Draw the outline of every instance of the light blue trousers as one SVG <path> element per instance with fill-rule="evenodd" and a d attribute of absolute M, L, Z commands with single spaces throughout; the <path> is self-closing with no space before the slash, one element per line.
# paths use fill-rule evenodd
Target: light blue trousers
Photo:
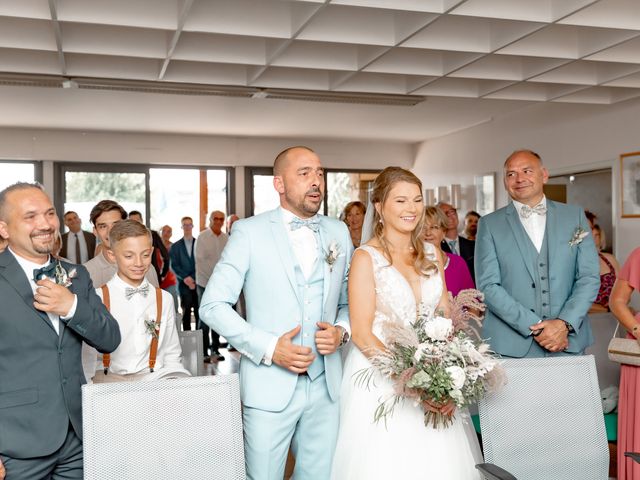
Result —
<path fill-rule="evenodd" d="M 327 389 L 324 373 L 313 381 L 306 375 L 298 378 L 295 391 L 287 407 L 279 413 L 244 407 L 243 414 L 247 476 L 248 480 L 282 480 L 290 444 L 296 460 L 293 480 L 325 480 L 329 478 L 337 438 L 339 419 L 339 404 L 330 399 Z"/>

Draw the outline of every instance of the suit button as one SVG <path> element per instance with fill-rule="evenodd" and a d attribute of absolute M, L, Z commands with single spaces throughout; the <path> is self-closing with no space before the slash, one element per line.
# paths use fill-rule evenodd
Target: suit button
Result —
<path fill-rule="evenodd" d="M 549 291 L 546 290 L 542 290 L 542 293 L 545 294 Z"/>
<path fill-rule="evenodd" d="M 530 309 L 531 312 L 534 312 L 534 309 Z"/>
<path fill-rule="evenodd" d="M 66 385 L 67 384 L 67 380 L 66 378 L 62 380 L 62 385 Z"/>
<path fill-rule="evenodd" d="M 542 306 L 546 307 L 548 304 L 546 303 L 542 303 Z"/>
<path fill-rule="evenodd" d="M 540 263 L 539 265 L 540 267 L 544 267 L 546 265 L 544 263 Z"/>
<path fill-rule="evenodd" d="M 533 283 L 532 282 L 531 287 L 535 289 L 535 283 Z"/>
<path fill-rule="evenodd" d="M 62 355 L 63 351 L 62 347 L 61 349 L 58 350 L 58 354 L 61 355 Z"/>
<path fill-rule="evenodd" d="M 541 277 L 540 276 L 541 280 L 546 280 L 547 277 Z"/>

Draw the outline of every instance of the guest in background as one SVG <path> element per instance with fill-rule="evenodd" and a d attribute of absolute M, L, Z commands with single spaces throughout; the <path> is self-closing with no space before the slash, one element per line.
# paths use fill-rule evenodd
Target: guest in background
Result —
<path fill-rule="evenodd" d="M 109 233 L 114 224 L 119 221 L 127 218 L 127 214 L 123 207 L 113 200 L 102 200 L 93 207 L 90 214 L 90 220 L 94 227 L 94 233 L 100 240 L 101 245 L 103 245 L 102 252 L 84 264 L 88 271 L 92 281 L 95 287 L 101 287 L 115 275 L 117 268 L 114 262 L 108 257 L 106 251 L 109 247 Z M 147 273 L 147 278 L 153 287 L 159 287 L 159 282 L 155 269 L 150 269 Z"/>
<path fill-rule="evenodd" d="M 474 211 L 470 211 L 465 215 L 464 224 L 464 230 L 462 236 L 468 240 L 475 241 L 477 233 L 478 222 L 480 218 L 480 214 Z"/>
<path fill-rule="evenodd" d="M 455 297 L 462 290 L 475 288 L 471 275 L 465 261 L 458 255 L 447 252 L 443 252 L 441 246 L 447 229 L 448 219 L 440 209 L 434 206 L 427 206 L 425 209 L 424 224 L 422 234 L 423 240 L 435 246 L 444 260 L 444 271 L 447 290 Z"/>
<path fill-rule="evenodd" d="M 81 229 L 82 222 L 76 212 L 72 211 L 67 211 L 63 217 L 65 226 L 70 230 L 62 235 L 62 247 L 59 254 L 64 258 L 68 258 L 71 263 L 79 264 L 83 264 L 94 257 L 96 253 L 96 236 Z"/>
<path fill-rule="evenodd" d="M 220 211 L 213 211 L 209 218 L 209 228 L 200 233 L 195 249 L 196 277 L 197 290 L 200 303 L 202 300 L 202 296 L 215 266 L 220 258 L 223 250 L 227 242 L 228 236 L 222 230 L 225 220 L 225 214 Z M 205 358 L 222 361 L 226 358 L 219 352 L 220 344 L 220 337 L 218 333 L 211 329 L 206 323 L 199 321 L 198 328 L 203 329 L 203 346 Z M 209 358 L 209 349 L 211 353 Z"/>
<path fill-rule="evenodd" d="M 436 206 L 445 214 L 448 220 L 447 229 L 441 248 L 444 252 L 457 254 L 463 258 L 466 263 L 472 278 L 475 279 L 474 261 L 475 251 L 475 241 L 470 240 L 458 235 L 459 220 L 456 208 L 450 204 L 443 202 L 439 202 Z"/>
<path fill-rule="evenodd" d="M 168 251 L 157 231 L 151 230 L 154 252 L 152 259 L 152 264 L 156 272 L 158 278 L 161 285 L 170 271 L 170 259 Z M 129 213 L 128 218 L 144 225 L 143 217 L 140 211 L 134 210 Z M 174 286 L 175 284 L 175 277 L 174 279 Z"/>
<path fill-rule="evenodd" d="M 341 216 L 348 227 L 349 231 L 354 247 L 358 247 L 360 244 L 362 232 L 362 228 L 366 211 L 365 205 L 359 201 L 351 201 L 344 208 Z"/>
<path fill-rule="evenodd" d="M 631 459 L 624 456 L 624 452 L 640 452 L 640 394 L 638 394 L 640 387 L 640 367 L 624 364 L 621 365 L 618 411 L 618 433 L 617 454 L 618 480 L 640 480 L 640 466 Z M 640 343 L 640 313 L 636 313 L 628 306 L 633 292 L 640 290 L 640 248 L 636 248 L 631 254 L 620 271 L 610 296 L 610 309 L 627 333 L 626 338 L 635 339 Z"/>
<path fill-rule="evenodd" d="M 231 214 L 227 217 L 226 224 L 226 229 L 227 235 L 230 235 L 231 233 L 233 223 L 234 223 L 241 218 L 236 214 Z"/>
<path fill-rule="evenodd" d="M 609 311 L 609 298 L 619 270 L 619 263 L 612 254 L 603 252 L 606 242 L 604 232 L 599 225 L 595 224 L 592 229 L 593 239 L 599 254 L 600 276 L 600 288 L 595 301 L 590 309 L 589 313 L 601 313 Z"/>
<path fill-rule="evenodd" d="M 172 236 L 172 230 L 171 226 L 167 225 L 165 225 L 160 229 L 160 234 L 163 244 L 167 250 L 169 252 L 173 243 L 170 240 Z"/>
<path fill-rule="evenodd" d="M 51 254 L 54 258 L 65 261 L 69 263 L 74 263 L 69 260 L 61 255 L 62 243 L 62 238 L 59 231 L 57 233 L 56 231 L 56 236 L 53 248 L 51 252 Z"/>
<path fill-rule="evenodd" d="M 192 236 L 193 225 L 192 217 L 186 216 L 181 219 L 181 225 L 184 236 L 174 244 L 170 252 L 172 266 L 179 282 L 178 286 L 182 311 L 182 327 L 183 331 L 191 330 L 191 311 L 193 311 L 196 327 L 199 323 L 199 303 L 195 280 L 196 276 L 195 255 L 194 253 L 196 240 Z"/>
<path fill-rule="evenodd" d="M 588 210 L 585 210 L 585 215 L 588 221 L 591 228 L 593 228 L 596 223 L 597 217 L 598 216 L 594 213 Z"/>

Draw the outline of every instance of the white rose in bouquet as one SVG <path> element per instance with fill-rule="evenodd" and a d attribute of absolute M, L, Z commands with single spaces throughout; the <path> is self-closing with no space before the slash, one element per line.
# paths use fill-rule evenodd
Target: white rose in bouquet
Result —
<path fill-rule="evenodd" d="M 452 380 L 453 385 L 456 390 L 460 390 L 464 385 L 466 378 L 465 371 L 461 367 L 453 365 L 455 366 L 450 366 L 445 368 L 445 371 L 448 373 Z"/>
<path fill-rule="evenodd" d="M 451 320 L 443 317 L 435 317 L 425 322 L 424 329 L 427 336 L 433 340 L 438 341 L 444 341 L 450 336 L 453 331 L 453 325 Z"/>

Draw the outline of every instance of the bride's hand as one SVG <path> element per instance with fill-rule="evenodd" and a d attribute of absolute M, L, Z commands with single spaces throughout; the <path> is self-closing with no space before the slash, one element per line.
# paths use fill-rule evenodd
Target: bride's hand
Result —
<path fill-rule="evenodd" d="M 456 407 L 455 402 L 452 400 L 445 404 L 443 404 L 427 400 L 424 400 L 422 403 L 424 410 L 436 413 L 441 413 L 444 415 L 450 416 L 454 414 Z"/>

